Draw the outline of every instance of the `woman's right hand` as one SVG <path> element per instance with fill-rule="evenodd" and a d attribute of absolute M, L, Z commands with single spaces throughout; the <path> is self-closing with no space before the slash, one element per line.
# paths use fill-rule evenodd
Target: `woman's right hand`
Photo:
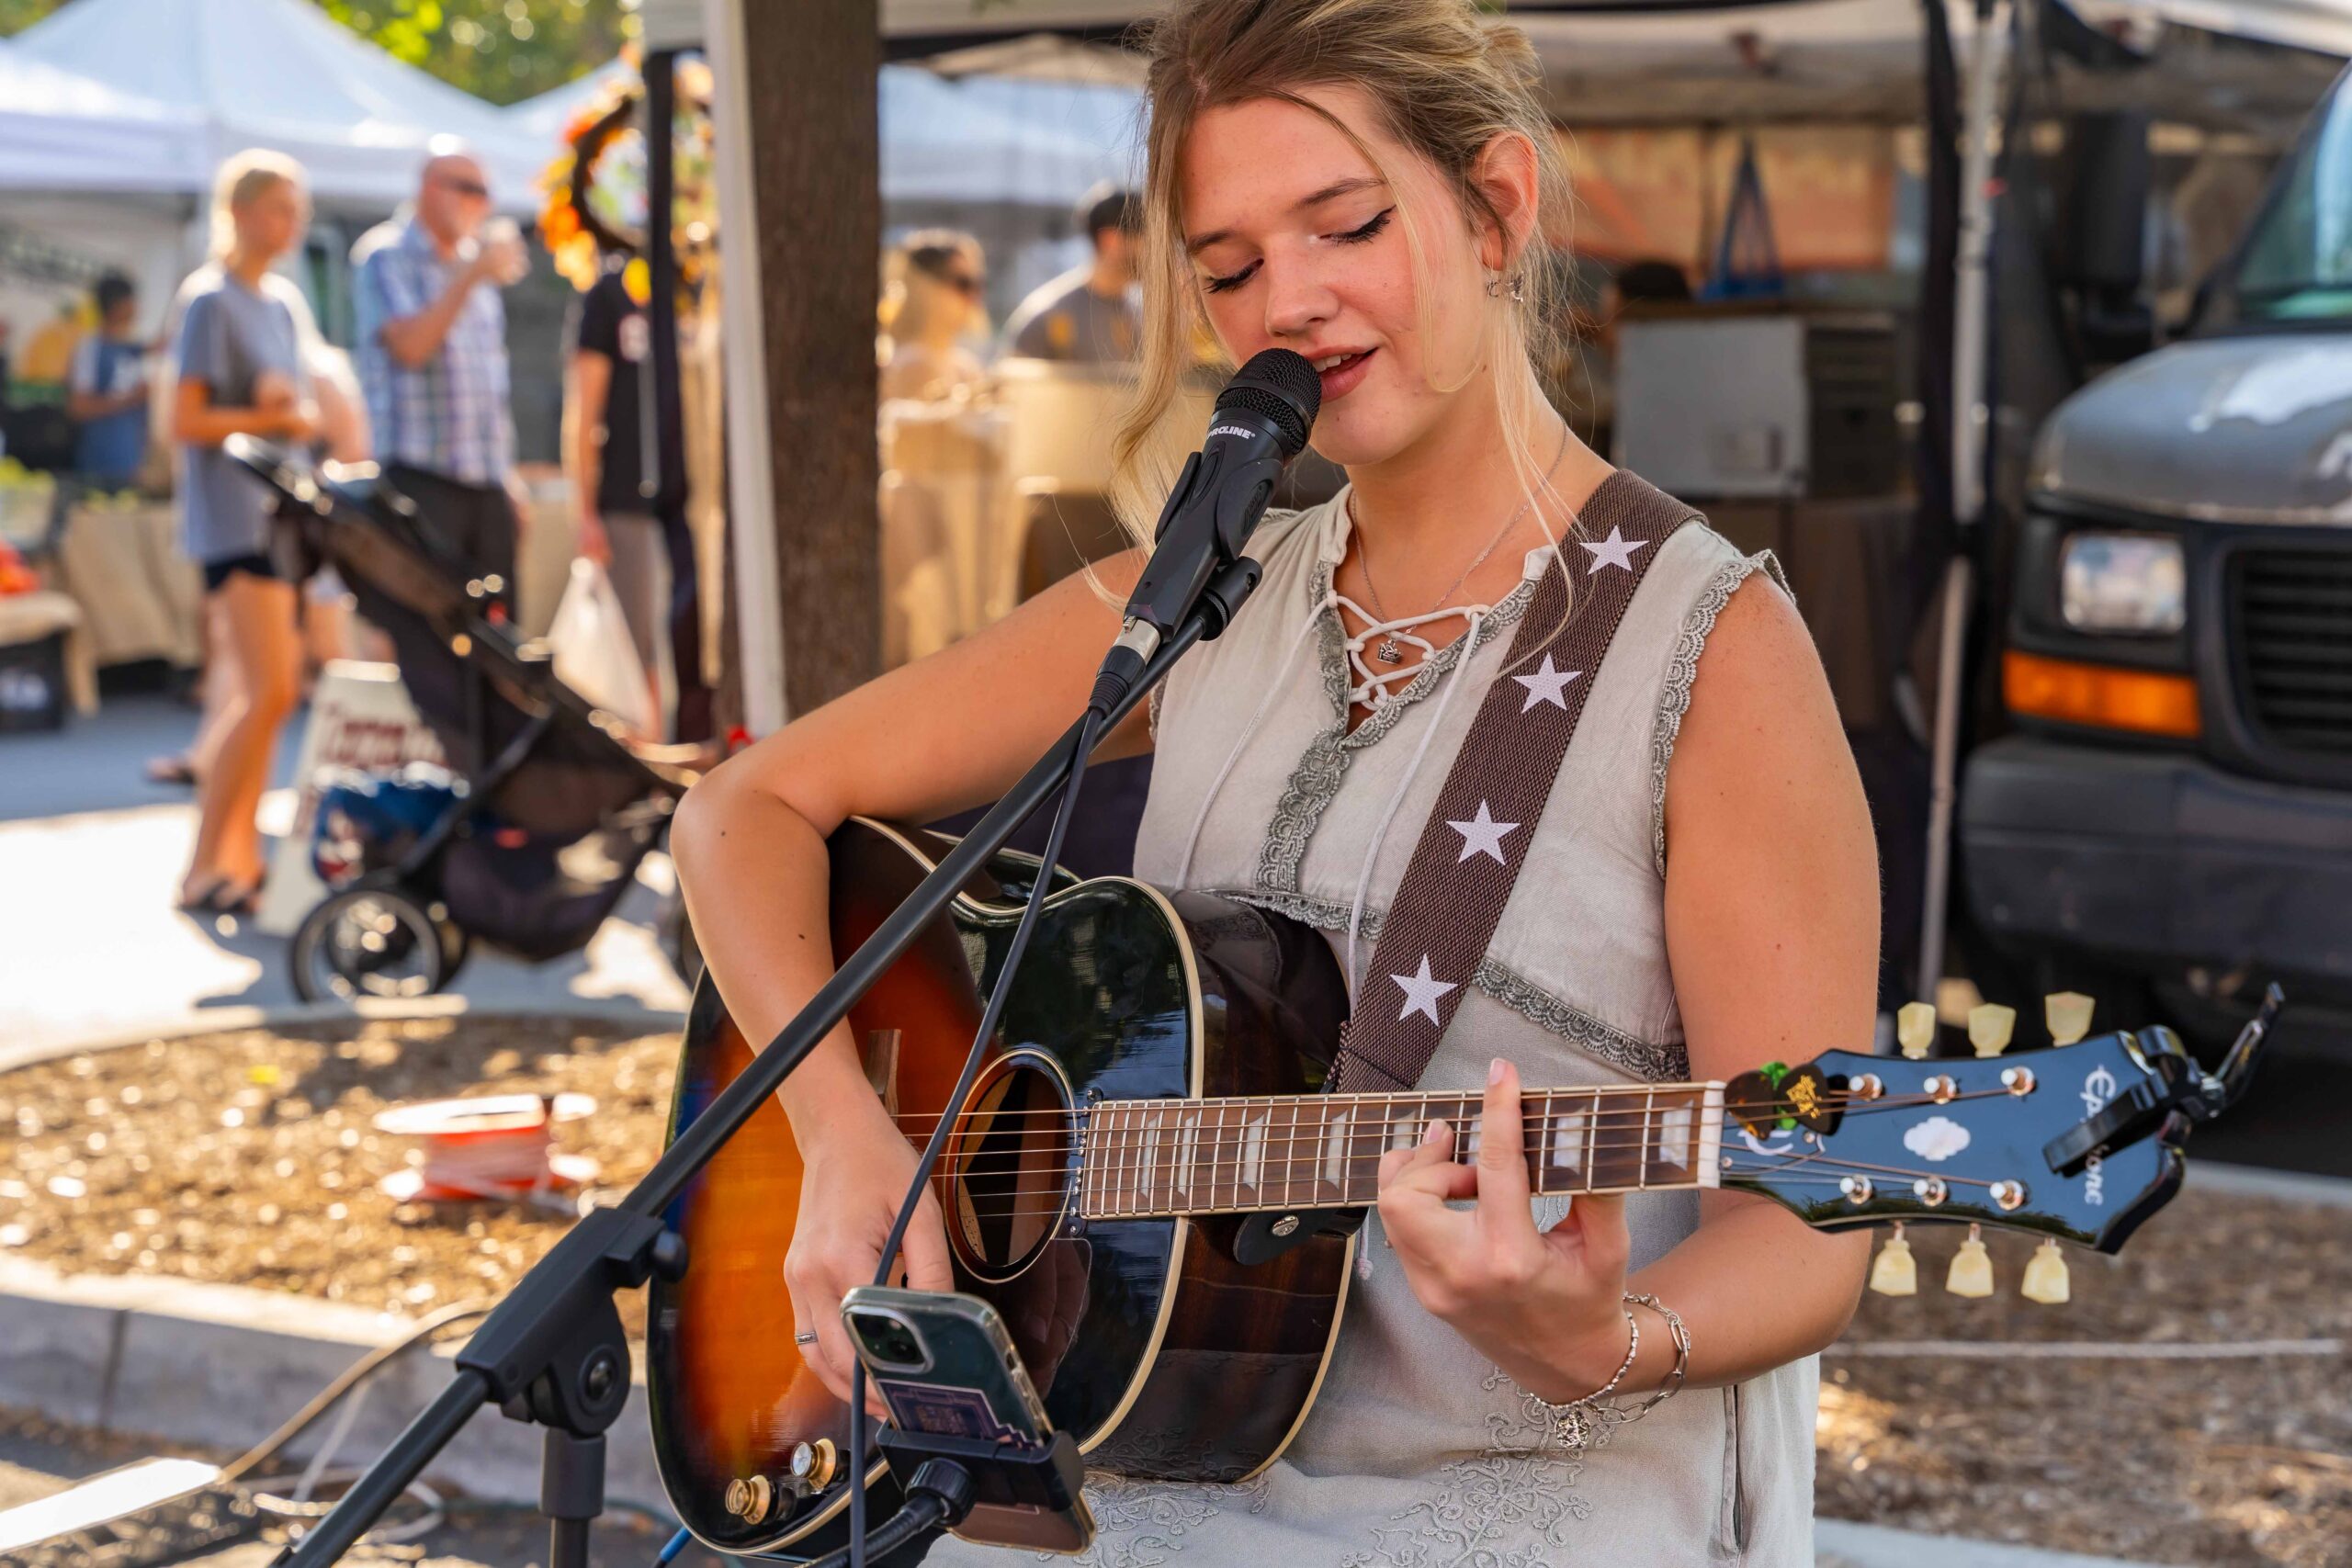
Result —
<path fill-rule="evenodd" d="M 795 1334 L 817 1333 L 817 1341 L 797 1346 L 808 1365 L 836 1397 L 847 1402 L 854 1358 L 840 1314 L 840 1303 L 849 1288 L 873 1283 L 883 1247 L 914 1175 L 918 1155 L 876 1100 L 865 1099 L 862 1107 L 831 1109 L 812 1138 L 796 1126 L 805 1168 L 799 1209 L 783 1275 L 792 1302 Z M 948 1291 L 954 1288 L 941 1207 L 933 1189 L 926 1191 L 906 1234 L 896 1275 L 911 1290 Z M 869 1385 L 869 1408 L 883 1412 Z"/>

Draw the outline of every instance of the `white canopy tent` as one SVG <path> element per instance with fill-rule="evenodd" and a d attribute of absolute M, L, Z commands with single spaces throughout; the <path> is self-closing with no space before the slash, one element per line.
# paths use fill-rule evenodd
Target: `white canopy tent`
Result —
<path fill-rule="evenodd" d="M 196 140 L 200 122 L 183 109 L 32 57 L 12 47 L 0 48 L 0 188 L 85 191 L 153 188 L 158 179 L 175 185 L 200 183 L 207 175 Z"/>
<path fill-rule="evenodd" d="M 301 0 L 75 0 L 13 39 L 13 53 L 25 62 L 78 73 L 121 96 L 157 105 L 183 126 L 186 140 L 176 156 L 121 166 L 114 186 L 192 194 L 203 190 L 217 162 L 243 147 L 267 147 L 299 158 L 310 175 L 313 197 L 320 204 L 357 211 L 388 211 L 413 191 L 420 164 L 435 137 L 456 137 L 481 158 L 501 205 L 522 211 L 535 205 L 532 186 L 543 158 L 493 107 L 390 57 Z"/>
<path fill-rule="evenodd" d="M 954 83 L 922 66 L 885 65 L 878 73 L 883 198 L 888 203 L 1002 204 L 1067 209 L 1092 183 L 1129 173 L 1128 147 L 1140 117 L 1140 94 L 1133 88 L 977 77 Z M 510 131 L 550 154 L 567 125 L 614 83 L 633 77 L 636 67 L 616 59 L 571 83 L 502 111 Z"/>

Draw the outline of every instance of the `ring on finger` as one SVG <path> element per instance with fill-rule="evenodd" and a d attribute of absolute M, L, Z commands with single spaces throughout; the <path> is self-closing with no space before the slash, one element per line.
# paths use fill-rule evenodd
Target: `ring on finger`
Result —
<path fill-rule="evenodd" d="M 814 1329 L 795 1333 L 795 1344 L 801 1346 L 809 1346 L 817 1344 L 820 1338 L 819 1335 Z"/>

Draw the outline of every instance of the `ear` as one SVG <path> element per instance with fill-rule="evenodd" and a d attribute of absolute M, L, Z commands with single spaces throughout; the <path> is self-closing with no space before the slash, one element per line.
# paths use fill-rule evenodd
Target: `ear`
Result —
<path fill-rule="evenodd" d="M 1535 146 L 1524 133 L 1511 130 L 1498 134 L 1478 152 L 1470 171 L 1471 181 L 1500 224 L 1481 222 L 1478 241 L 1481 262 L 1490 272 L 1508 272 L 1525 249 L 1537 222 L 1540 165 Z"/>

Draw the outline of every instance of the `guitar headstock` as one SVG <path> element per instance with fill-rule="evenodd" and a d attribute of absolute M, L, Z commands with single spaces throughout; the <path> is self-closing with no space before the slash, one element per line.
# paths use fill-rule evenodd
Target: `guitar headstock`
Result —
<path fill-rule="evenodd" d="M 1971 1028 L 1975 1057 L 1884 1056 L 1834 1051 L 1797 1068 L 1744 1075 L 1726 1087 L 1721 1184 L 1770 1196 L 1820 1228 L 1903 1222 L 1996 1226 L 2112 1252 L 2181 1185 L 2182 1102 L 2201 1079 L 2170 1031 L 2116 1032 L 2043 1049 L 2007 1052 L 2009 1009 L 1984 1009 Z M 2053 1034 L 2065 1039 L 2064 1021 L 2089 1021 L 2077 998 L 2052 1000 Z"/>

